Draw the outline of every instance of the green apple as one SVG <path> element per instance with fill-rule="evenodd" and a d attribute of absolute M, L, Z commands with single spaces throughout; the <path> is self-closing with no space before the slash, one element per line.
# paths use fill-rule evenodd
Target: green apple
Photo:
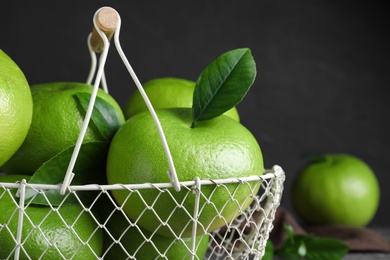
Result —
<path fill-rule="evenodd" d="M 202 179 L 214 179 L 237 178 L 264 174 L 262 153 L 259 145 L 255 138 L 248 129 L 238 122 L 225 115 L 219 116 L 209 120 L 199 122 L 192 128 L 192 116 L 190 108 L 169 108 L 155 110 L 164 130 L 176 169 L 179 181 L 191 181 L 198 177 Z M 169 168 L 164 150 L 154 122 L 149 112 L 145 111 L 132 117 L 118 130 L 110 145 L 107 162 L 107 176 L 109 184 L 122 183 L 132 184 L 151 183 L 169 183 L 170 180 L 166 172 Z M 191 218 L 188 212 L 194 212 L 195 196 L 184 187 L 179 193 L 175 191 L 160 193 L 158 189 L 142 189 L 127 199 L 129 192 L 125 190 L 113 190 L 112 192 L 118 204 L 122 206 L 127 215 L 145 229 L 166 236 L 191 236 L 192 232 Z M 206 185 L 202 187 L 201 209 L 197 234 L 202 235 L 205 230 L 210 231 L 216 230 L 235 218 L 250 205 L 258 191 L 261 182 L 257 181 L 241 185 L 233 182 L 217 189 L 215 185 Z M 169 223 L 172 230 L 165 225 L 161 225 L 161 221 Z M 212 202 L 207 203 L 206 198 Z"/>
<path fill-rule="evenodd" d="M 22 229 L 22 248 L 20 252 L 20 259 L 60 259 L 64 258 L 71 259 L 96 259 L 96 256 L 101 256 L 103 245 L 103 230 L 98 228 L 97 224 L 92 216 L 79 205 L 60 206 L 54 210 L 50 206 L 35 205 L 26 202 L 26 207 L 24 211 L 24 219 Z M 14 203 L 18 203 L 18 199 L 15 195 L 17 189 L 7 190 L 0 185 L 0 259 L 13 259 L 15 252 L 18 227 L 18 217 L 20 208 Z M 6 176 L 2 175 L 0 178 L 0 182 L 10 183 L 19 182 L 23 179 L 28 181 L 31 176 L 15 175 L 10 175 Z"/>
<path fill-rule="evenodd" d="M 146 82 L 143 87 L 151 103 L 155 109 L 162 108 L 192 108 L 193 94 L 195 87 L 195 82 L 179 78 L 172 78 L 168 77 L 166 78 L 157 78 Z M 138 89 L 130 97 L 126 104 L 124 111 L 126 119 L 131 117 L 138 113 L 148 110 L 146 105 Z M 239 122 L 239 115 L 236 108 L 234 107 L 224 113 Z"/>
<path fill-rule="evenodd" d="M 313 225 L 337 224 L 344 225 L 362 227 L 367 225 L 375 215 L 379 204 L 380 190 L 376 176 L 370 167 L 360 159 L 354 156 L 347 154 L 326 154 L 316 156 L 300 171 L 292 186 L 292 202 L 297 214 L 308 224 Z"/>
<path fill-rule="evenodd" d="M 31 86 L 31 90 L 33 101 L 33 110 L 32 121 L 27 135 L 22 145 L 12 157 L 4 164 L 2 168 L 5 173 L 31 175 L 41 166 L 50 159 L 71 146 L 76 144 L 78 138 L 83 124 L 86 112 L 85 106 L 88 106 L 91 94 L 93 90 L 92 86 L 88 84 L 75 82 L 47 82 L 49 83 L 36 84 Z M 113 97 L 108 94 L 101 89 L 98 89 L 94 112 L 84 137 L 83 142 L 105 141 L 109 142 L 116 131 L 124 121 L 124 116 L 120 107 Z M 102 129 L 104 129 L 113 129 L 108 136 Z M 100 115 L 101 120 L 94 120 L 94 114 Z M 97 104 L 101 105 L 98 110 Z"/>
<path fill-rule="evenodd" d="M 162 236 L 148 231 L 130 224 L 121 212 L 117 211 L 106 221 L 107 232 L 104 241 L 104 259 L 108 260 L 125 259 L 130 255 L 139 260 L 160 259 L 163 254 L 168 260 L 175 260 L 190 259 L 191 256 L 190 251 L 192 243 L 192 237 L 184 238 L 177 238 Z M 197 259 L 203 259 L 208 249 L 209 236 L 206 235 L 196 237 L 195 248 Z M 112 237 L 117 241 L 112 241 Z"/>
<path fill-rule="evenodd" d="M 29 85 L 24 74 L 15 62 L 5 53 L 0 48 L 0 120 L 1 124 L 0 131 L 0 166 L 2 166 L 16 151 L 22 144 L 28 132 L 32 118 L 33 107 L 32 98 Z"/>

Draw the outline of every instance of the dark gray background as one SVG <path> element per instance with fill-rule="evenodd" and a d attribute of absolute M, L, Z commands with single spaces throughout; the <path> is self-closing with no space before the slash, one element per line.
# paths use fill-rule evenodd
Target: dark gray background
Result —
<path fill-rule="evenodd" d="M 257 64 L 258 76 L 250 92 L 238 107 L 243 124 L 252 131 L 262 147 L 266 167 L 271 168 L 275 164 L 281 165 L 286 172 L 285 190 L 282 205 L 292 210 L 290 198 L 291 183 L 304 161 L 302 155 L 306 153 L 350 153 L 366 161 L 375 171 L 381 186 L 381 204 L 371 226 L 389 226 L 390 169 L 389 148 L 389 70 L 388 29 L 386 25 L 386 9 L 375 1 L 291 1 L 287 0 L 195 1 L 3 1 L 0 5 L 0 48 L 13 58 L 22 69 L 31 84 L 52 81 L 85 81 L 89 71 L 90 60 L 86 43 L 87 37 L 92 28 L 92 17 L 97 9 L 106 5 L 114 7 L 122 17 L 121 42 L 124 50 L 138 76 L 142 82 L 157 77 L 171 76 L 195 80 L 202 69 L 223 52 L 240 47 L 250 47 Z M 123 107 L 135 87 L 112 45 L 106 68 L 106 73 L 110 92 Z"/>

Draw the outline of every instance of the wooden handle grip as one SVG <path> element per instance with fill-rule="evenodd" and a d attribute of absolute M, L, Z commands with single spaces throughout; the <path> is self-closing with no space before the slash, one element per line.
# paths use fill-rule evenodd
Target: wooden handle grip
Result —
<path fill-rule="evenodd" d="M 109 40 L 110 40 L 118 25 L 119 21 L 119 16 L 115 9 L 114 9 L 110 7 L 104 7 L 100 9 L 99 9 L 95 16 L 95 21 L 97 26 L 104 32 L 108 39 Z M 103 41 L 100 36 L 95 27 L 94 26 L 92 30 L 91 41 L 91 46 L 94 51 L 98 53 L 102 52 L 104 47 L 104 45 Z"/>

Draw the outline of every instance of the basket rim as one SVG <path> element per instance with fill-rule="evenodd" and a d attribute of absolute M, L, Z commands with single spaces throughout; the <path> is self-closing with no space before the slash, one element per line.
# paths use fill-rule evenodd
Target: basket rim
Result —
<path fill-rule="evenodd" d="M 233 183 L 247 182 L 252 181 L 262 181 L 280 177 L 284 176 L 284 172 L 280 166 L 275 165 L 273 168 L 268 170 L 266 169 L 262 175 L 253 175 L 245 177 L 234 177 L 222 179 L 200 179 L 197 177 L 193 180 L 189 181 L 185 181 L 179 182 L 180 186 L 191 187 L 195 185 L 213 185 Z M 101 191 L 114 190 L 125 189 L 130 190 L 155 188 L 159 189 L 174 188 L 174 184 L 171 182 L 164 183 L 151 183 L 129 184 L 93 184 L 71 185 L 68 186 L 68 191 L 92 191 L 97 190 Z M 21 180 L 20 182 L 10 183 L 12 182 L 0 182 L 0 188 L 20 188 L 24 185 L 30 188 L 41 190 L 60 190 L 63 188 L 63 184 L 57 184 L 29 183 Z"/>

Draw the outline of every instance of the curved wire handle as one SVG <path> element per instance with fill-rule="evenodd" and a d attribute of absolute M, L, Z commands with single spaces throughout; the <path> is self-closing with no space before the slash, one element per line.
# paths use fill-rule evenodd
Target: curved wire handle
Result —
<path fill-rule="evenodd" d="M 98 52 L 102 50 L 99 61 L 98 71 L 97 72 L 90 101 L 87 109 L 85 118 L 69 164 L 65 176 L 60 192 L 63 196 L 64 195 L 70 184 L 74 176 L 73 170 L 91 117 L 95 102 L 97 93 L 100 83 L 106 86 L 104 71 L 104 67 L 107 57 L 110 43 L 108 38 L 112 35 L 110 31 L 103 31 L 105 24 L 100 24 L 97 18 L 103 12 L 108 14 L 117 18 L 116 24 L 113 32 L 116 48 L 122 60 L 139 91 L 148 109 L 151 114 L 158 131 L 168 161 L 169 169 L 167 173 L 175 190 L 180 192 L 180 186 L 174 164 L 166 138 L 159 120 L 151 103 L 139 80 L 127 59 L 120 45 L 119 37 L 121 22 L 119 14 L 112 7 L 102 7 L 96 11 L 93 19 L 94 27 L 88 38 L 88 45 L 90 49 L 91 57 L 92 61 L 91 68 L 87 81 L 91 82 L 96 68 L 96 56 L 91 50 Z M 97 48 L 95 43 L 95 47 L 93 42 L 96 37 L 94 31 L 98 33 L 102 42 L 97 42 Z"/>
<path fill-rule="evenodd" d="M 96 54 L 91 43 L 92 35 L 92 33 L 91 33 L 88 38 L 88 47 L 91 59 L 91 66 L 89 74 L 86 82 L 87 84 L 91 84 L 96 71 L 96 66 L 97 62 L 96 59 Z M 102 77 L 101 81 L 103 90 L 107 93 L 108 93 L 108 89 L 105 76 L 104 70 L 103 69 Z"/>
<path fill-rule="evenodd" d="M 138 78 L 133 70 L 124 53 L 122 49 L 120 44 L 119 37 L 121 20 L 119 16 L 118 26 L 115 32 L 114 37 L 115 45 L 118 52 L 121 58 L 129 73 L 141 94 L 148 109 L 151 114 L 158 131 L 168 162 L 169 168 L 167 171 L 167 173 L 175 190 L 180 192 L 180 187 L 179 182 L 174 164 L 166 138 L 160 122 L 152 105 Z"/>

